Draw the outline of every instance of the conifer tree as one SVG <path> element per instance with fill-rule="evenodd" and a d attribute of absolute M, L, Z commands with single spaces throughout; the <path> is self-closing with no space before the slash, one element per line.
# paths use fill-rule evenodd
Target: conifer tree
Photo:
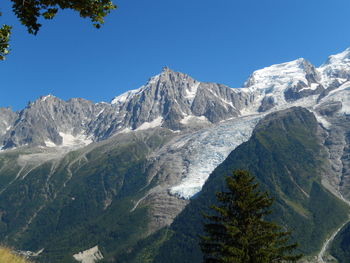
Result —
<path fill-rule="evenodd" d="M 266 221 L 265 217 L 272 212 L 270 208 L 273 202 L 266 192 L 264 193 L 258 190 L 258 184 L 254 182 L 254 177 L 247 171 L 238 170 L 233 172 L 233 176 L 226 177 L 226 181 L 228 192 L 217 192 L 217 199 L 220 205 L 211 207 L 214 215 L 204 215 L 209 222 L 203 228 L 208 235 L 201 237 L 201 248 L 204 255 L 204 263 L 261 263 L 284 262 L 296 262 L 302 256 L 293 254 L 293 250 L 297 247 L 297 244 L 288 244 L 290 232 L 282 231 L 282 228 L 275 223 Z"/>

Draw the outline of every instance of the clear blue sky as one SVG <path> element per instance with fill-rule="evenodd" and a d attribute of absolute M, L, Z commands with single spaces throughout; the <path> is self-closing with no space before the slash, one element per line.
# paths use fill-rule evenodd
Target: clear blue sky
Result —
<path fill-rule="evenodd" d="M 186 73 L 201 81 L 209 81 L 222 83 L 232 87 L 239 87 L 254 70 L 267 66 L 304 57 L 316 65 L 320 65 L 331 54 L 339 52 L 350 46 L 350 0 L 174 0 L 114 0 L 119 8 L 107 17 L 105 25 L 99 30 L 94 29 L 88 20 L 84 20 L 71 11 L 63 11 L 52 21 L 44 21 L 42 29 L 37 36 L 28 35 L 25 30 L 11 13 L 9 0 L 3 0 L 1 7 L 2 12 L 1 23 L 13 24 L 12 53 L 5 62 L 0 62 L 1 86 L 0 106 L 11 106 L 14 110 L 22 109 L 28 101 L 50 93 L 63 99 L 74 97 L 82 97 L 96 102 L 107 101 L 127 90 L 137 88 L 146 82 L 148 78 L 157 74 L 165 64 L 174 70 Z"/>

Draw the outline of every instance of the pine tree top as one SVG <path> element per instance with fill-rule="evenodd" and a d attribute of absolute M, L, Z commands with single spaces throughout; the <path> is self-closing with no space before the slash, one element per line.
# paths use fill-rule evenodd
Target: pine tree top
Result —
<path fill-rule="evenodd" d="M 294 262 L 301 258 L 301 255 L 296 255 L 292 253 L 298 244 L 288 244 L 290 232 L 282 231 L 282 228 L 275 223 L 266 220 L 265 216 L 271 213 L 271 206 L 274 200 L 269 197 L 268 193 L 260 191 L 254 178 L 249 172 L 241 170 L 233 171 L 233 175 L 226 178 L 227 191 L 217 193 L 217 199 L 220 204 L 212 207 L 213 215 L 204 215 L 209 222 L 205 224 L 204 229 L 207 235 L 202 237 L 201 246 L 204 256 L 204 263 L 214 262 L 221 263 L 227 262 L 248 263 Z"/>

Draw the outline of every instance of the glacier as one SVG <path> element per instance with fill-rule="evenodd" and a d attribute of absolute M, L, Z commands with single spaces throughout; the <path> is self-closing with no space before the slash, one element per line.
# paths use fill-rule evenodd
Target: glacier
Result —
<path fill-rule="evenodd" d="M 188 151 L 192 153 L 188 157 L 189 165 L 188 170 L 181 182 L 177 185 L 170 188 L 169 190 L 170 194 L 175 195 L 181 198 L 189 199 L 199 192 L 213 170 L 226 159 L 230 152 L 234 150 L 238 146 L 249 139 L 256 124 L 262 117 L 262 115 L 253 115 L 224 121 L 214 128 L 205 130 L 194 134 L 189 138 L 185 137 L 183 142 L 179 141 L 175 146 L 180 147 L 191 141 L 191 143 L 188 147 Z"/>

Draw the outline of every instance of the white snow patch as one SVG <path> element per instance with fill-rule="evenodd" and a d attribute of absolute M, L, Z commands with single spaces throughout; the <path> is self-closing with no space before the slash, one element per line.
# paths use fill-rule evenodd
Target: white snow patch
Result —
<path fill-rule="evenodd" d="M 68 147 L 83 146 L 87 145 L 93 142 L 91 139 L 84 134 L 82 133 L 75 135 L 75 136 L 70 133 L 59 132 L 59 134 L 62 138 L 63 141 L 62 142 L 61 147 Z"/>
<path fill-rule="evenodd" d="M 44 250 L 44 248 L 40 249 L 40 250 L 36 252 L 28 251 L 17 251 L 16 253 L 26 258 L 33 257 L 38 257 Z"/>
<path fill-rule="evenodd" d="M 312 84 L 308 87 L 305 87 L 299 90 L 299 92 L 305 90 L 316 90 L 319 86 L 319 84 L 317 83 L 310 83 Z"/>
<path fill-rule="evenodd" d="M 319 86 L 319 84 L 317 83 L 312 83 L 310 87 L 311 90 L 316 90 Z"/>
<path fill-rule="evenodd" d="M 97 245 L 94 247 L 79 253 L 73 255 L 74 259 L 82 263 L 94 263 L 104 258 Z"/>
<path fill-rule="evenodd" d="M 339 113 L 348 114 L 350 114 L 350 82 L 347 82 L 341 86 L 337 89 L 333 90 L 325 97 L 321 100 L 321 103 L 328 102 L 341 102 L 342 106 L 341 111 L 340 109 Z"/>
<path fill-rule="evenodd" d="M 141 88 L 133 90 L 128 91 L 114 98 L 111 102 L 111 104 L 122 104 L 131 99 L 134 95 L 139 93 L 143 87 L 141 87 Z"/>
<path fill-rule="evenodd" d="M 196 138 L 192 140 L 189 138 L 185 138 L 186 141 L 177 141 L 174 147 L 177 148 L 187 144 L 189 154 L 188 159 L 189 165 L 188 170 L 181 182 L 177 185 L 169 189 L 170 194 L 175 195 L 181 198 L 188 199 L 192 197 L 199 192 L 213 170 L 226 159 L 230 152 L 234 150 L 239 145 L 249 139 L 253 130 L 259 119 L 263 117 L 264 114 L 238 118 L 221 123 L 214 129 L 208 129 L 203 132 L 195 133 Z"/>
<path fill-rule="evenodd" d="M 49 95 L 41 97 L 41 101 L 43 101 L 43 102 L 50 98 L 53 98 L 54 96 L 50 94 Z"/>
<path fill-rule="evenodd" d="M 124 133 L 128 133 L 132 131 L 132 129 L 130 128 L 125 128 L 121 130 L 116 134 Z"/>
<path fill-rule="evenodd" d="M 158 82 L 160 78 L 160 74 L 159 74 L 157 75 L 156 75 L 150 78 L 147 83 L 146 86 L 154 84 Z"/>
<path fill-rule="evenodd" d="M 163 121 L 163 116 L 162 118 L 161 116 L 157 118 L 150 122 L 145 122 L 136 129 L 136 131 L 150 129 L 150 128 L 154 128 L 160 126 L 161 126 L 161 125 Z"/>
<path fill-rule="evenodd" d="M 48 147 L 57 147 L 57 145 L 50 140 L 45 140 L 44 142 L 47 148 Z"/>
<path fill-rule="evenodd" d="M 305 60 L 301 58 L 290 62 L 274 65 L 255 71 L 246 82 L 244 87 L 241 91 L 248 91 L 252 93 L 256 97 L 255 102 L 255 106 L 260 105 L 262 100 L 266 95 L 271 94 L 274 98 L 276 104 L 281 105 L 286 103 L 284 95 L 284 91 L 289 88 L 301 82 L 307 85 L 308 83 L 304 66 Z"/>
<path fill-rule="evenodd" d="M 280 85 L 284 86 L 299 82 L 300 81 L 307 83 L 305 76 L 305 70 L 302 64 L 306 61 L 303 59 L 298 59 L 293 61 L 285 63 L 273 65 L 272 66 L 261 69 L 254 72 L 249 79 L 245 85 L 251 89 L 260 89 L 265 90 L 266 93 L 272 92 L 273 88 Z"/>
<path fill-rule="evenodd" d="M 100 111 L 96 116 L 98 117 L 103 113 L 105 109 L 104 109 L 100 110 Z"/>
<path fill-rule="evenodd" d="M 207 118 L 204 116 L 200 116 L 188 115 L 186 116 L 179 122 L 185 125 L 190 123 L 194 121 L 205 122 L 209 122 Z"/>
<path fill-rule="evenodd" d="M 235 108 L 235 107 L 232 102 L 226 100 L 222 97 L 217 94 L 212 90 L 209 89 L 209 92 L 214 96 L 220 100 L 224 103 L 223 105 L 227 110 L 227 105 L 231 106 L 231 107 Z"/>
<path fill-rule="evenodd" d="M 315 117 L 317 118 L 315 119 L 319 122 L 318 123 L 322 124 L 322 125 L 324 128 L 328 129 L 332 126 L 331 125 L 324 117 L 320 115 L 315 112 L 313 112 Z"/>
<path fill-rule="evenodd" d="M 334 80 L 334 77 L 337 77 L 339 72 L 348 71 L 350 71 L 350 48 L 349 48 L 344 51 L 338 54 L 337 54 L 330 56 L 326 62 L 318 68 L 319 72 L 321 73 L 322 81 L 325 85 L 329 84 L 330 83 Z M 341 84 L 342 83 L 342 79 L 338 79 L 339 80 Z"/>
<path fill-rule="evenodd" d="M 197 93 L 198 88 L 200 84 L 200 82 L 196 82 L 193 86 L 188 89 L 185 90 L 185 98 L 189 100 L 191 105 L 192 105 L 194 99 Z"/>
<path fill-rule="evenodd" d="M 6 132 L 10 130 L 12 127 L 13 126 L 6 126 L 6 128 L 4 130 L 0 131 L 0 133 L 3 134 L 1 135 L 6 134 Z M 3 123 L 6 123 L 6 125 L 8 124 L 4 121 Z"/>
<path fill-rule="evenodd" d="M 145 90 L 150 86 L 158 81 L 159 81 L 160 75 L 156 75 L 149 79 L 149 80 L 146 85 L 140 87 L 140 88 L 133 90 L 128 91 L 114 98 L 111 102 L 111 104 L 122 104 L 128 101 L 133 97 L 138 94 L 142 93 Z"/>

